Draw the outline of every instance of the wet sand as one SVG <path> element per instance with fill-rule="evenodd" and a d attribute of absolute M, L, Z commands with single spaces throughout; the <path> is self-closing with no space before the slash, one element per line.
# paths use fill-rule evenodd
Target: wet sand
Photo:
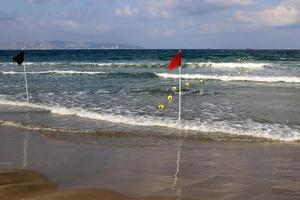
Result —
<path fill-rule="evenodd" d="M 0 183 L 2 199 L 17 198 L 13 195 L 28 195 L 33 199 L 102 199 L 120 199 L 141 198 L 156 199 L 160 196 L 166 199 L 206 199 L 300 199 L 300 145 L 296 143 L 262 142 L 199 141 L 150 137 L 106 136 L 85 136 L 60 132 L 56 133 L 50 133 L 6 127 L 0 127 L 0 163 L 1 175 Z M 11 183 L 13 179 L 3 179 L 3 170 L 21 168 L 37 172 L 23 171 L 26 176 L 14 175 L 17 179 Z M 18 182 L 25 185 L 20 188 L 15 186 L 13 190 L 5 190 L 5 184 L 14 184 Z M 94 189 L 81 189 L 83 188 L 96 188 Z M 40 173 L 45 175 L 35 174 Z"/>
<path fill-rule="evenodd" d="M 89 188 L 73 189 L 65 190 L 58 190 L 55 183 L 51 182 L 48 178 L 36 172 L 28 170 L 12 170 L 0 170 L 0 199 L 11 200 L 25 199 L 30 200 L 79 200 L 83 199 L 104 200 L 174 200 L 177 198 L 171 197 L 155 197 L 133 198 L 127 197 L 123 195 L 110 191 L 106 190 L 95 189 Z"/>

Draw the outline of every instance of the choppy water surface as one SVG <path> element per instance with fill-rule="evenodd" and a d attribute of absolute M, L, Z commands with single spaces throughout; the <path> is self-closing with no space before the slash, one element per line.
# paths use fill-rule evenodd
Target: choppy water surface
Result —
<path fill-rule="evenodd" d="M 128 130 L 136 130 L 141 132 L 148 130 L 162 131 L 171 134 L 183 135 L 208 133 L 212 135 L 216 133 L 260 137 L 278 140 L 291 141 L 300 140 L 300 51 L 266 50 L 183 50 L 183 66 L 182 70 L 183 86 L 188 81 L 191 85 L 190 89 L 183 92 L 182 119 L 181 123 L 177 123 L 178 107 L 178 96 L 170 89 L 178 84 L 178 77 L 177 70 L 168 71 L 167 66 L 169 61 L 176 52 L 175 50 L 84 50 L 60 51 L 26 51 L 26 64 L 28 72 L 28 81 L 30 97 L 30 103 L 26 103 L 26 98 L 24 85 L 23 68 L 10 61 L 17 51 L 0 51 L 0 104 L 12 107 L 19 106 L 26 108 L 30 111 L 39 110 L 49 111 L 63 122 L 50 123 L 48 114 L 43 119 L 31 118 L 26 122 L 51 126 L 63 123 L 67 126 L 70 116 L 74 116 L 90 122 L 75 128 L 94 129 L 109 127 L 122 124 Z M 156 108 L 161 102 L 166 106 L 162 112 Z M 174 101 L 169 103 L 167 99 L 167 95 L 174 95 Z M 200 84 L 200 80 L 205 80 L 204 84 Z M 9 120 L 14 121 L 21 120 L 16 118 Z M 101 127 L 98 123 L 106 125 Z"/>

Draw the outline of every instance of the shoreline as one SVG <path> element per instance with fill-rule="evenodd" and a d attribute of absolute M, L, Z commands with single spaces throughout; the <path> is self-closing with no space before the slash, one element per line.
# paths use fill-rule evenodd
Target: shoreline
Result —
<path fill-rule="evenodd" d="M 270 139 L 244 135 L 240 135 L 221 133 L 203 133 L 199 135 L 182 135 L 176 134 L 172 135 L 168 134 L 161 134 L 161 135 L 149 132 L 150 133 L 145 133 L 141 134 L 140 132 L 136 131 L 121 131 L 99 130 L 72 129 L 60 128 L 54 128 L 43 125 L 28 123 L 16 122 L 14 121 L 0 120 L 0 127 L 9 128 L 15 128 L 17 129 L 31 131 L 35 133 L 40 134 L 47 136 L 55 135 L 60 134 L 67 134 L 83 136 L 113 137 L 124 138 L 122 137 L 127 137 L 148 138 L 146 137 L 161 139 L 180 140 L 206 142 L 204 141 L 211 142 L 215 141 L 218 142 L 235 142 L 258 143 L 271 143 L 294 144 L 299 144 L 300 140 L 290 141 L 274 140 Z"/>
<path fill-rule="evenodd" d="M 202 141 L 231 141 L 235 142 L 282 143 L 294 143 L 299 144 L 300 140 L 297 138 L 281 138 L 278 136 L 274 136 L 274 138 L 270 138 L 270 135 L 251 135 L 251 133 L 241 131 L 237 133 L 228 131 L 222 132 L 219 130 L 207 130 L 207 132 L 197 131 L 192 128 L 190 129 L 179 129 L 180 125 L 175 120 L 173 125 L 169 126 L 170 121 L 166 124 L 164 123 L 156 125 L 145 125 L 141 122 L 134 126 L 132 121 L 130 124 L 122 123 L 122 116 L 118 116 L 116 122 L 106 121 L 105 119 L 88 116 L 84 113 L 79 112 L 79 116 L 76 111 L 71 112 L 72 109 L 68 109 L 66 113 L 62 114 L 58 111 L 52 112 L 50 107 L 34 106 L 30 107 L 24 102 L 20 105 L 9 101 L 8 105 L 0 104 L 0 126 L 5 127 L 20 128 L 25 130 L 39 132 L 47 134 L 66 133 L 72 134 L 96 136 L 131 137 L 153 137 L 171 139 L 178 139 Z M 184 125 L 187 125 L 189 121 L 187 119 Z M 50 122 L 55 121 L 55 123 L 48 124 Z M 219 129 L 225 129 L 219 126 Z M 63 111 L 67 110 L 64 107 Z M 234 129 L 230 131 L 236 131 Z"/>

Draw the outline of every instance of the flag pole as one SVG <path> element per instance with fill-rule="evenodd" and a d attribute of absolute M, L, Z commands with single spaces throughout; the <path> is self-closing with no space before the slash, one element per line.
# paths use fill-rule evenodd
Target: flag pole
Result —
<path fill-rule="evenodd" d="M 178 71 L 179 69 L 179 112 L 178 121 L 182 120 L 181 119 L 181 66 L 180 64 Z"/>
<path fill-rule="evenodd" d="M 24 70 L 25 84 L 27 98 L 27 102 L 29 102 L 28 88 L 27 83 L 26 67 L 26 62 L 24 58 L 23 66 Z M 23 47 L 22 50 L 24 50 Z"/>

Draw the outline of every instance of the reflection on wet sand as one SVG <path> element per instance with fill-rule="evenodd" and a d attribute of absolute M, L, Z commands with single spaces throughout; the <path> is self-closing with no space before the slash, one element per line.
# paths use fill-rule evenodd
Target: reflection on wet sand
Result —
<path fill-rule="evenodd" d="M 180 188 L 176 188 L 177 182 L 178 180 L 178 176 L 180 168 L 180 161 L 181 147 L 182 143 L 180 143 L 177 148 L 177 154 L 176 167 L 176 171 L 174 175 L 174 181 L 172 186 L 172 190 L 175 190 L 176 189 L 176 196 L 179 197 L 181 196 L 181 190 Z"/>
<path fill-rule="evenodd" d="M 23 152 L 23 157 L 22 168 L 25 169 L 27 167 L 28 163 L 28 158 L 27 160 L 28 156 L 28 144 L 29 136 L 26 132 L 24 135 L 24 143 L 23 147 L 24 145 Z"/>

